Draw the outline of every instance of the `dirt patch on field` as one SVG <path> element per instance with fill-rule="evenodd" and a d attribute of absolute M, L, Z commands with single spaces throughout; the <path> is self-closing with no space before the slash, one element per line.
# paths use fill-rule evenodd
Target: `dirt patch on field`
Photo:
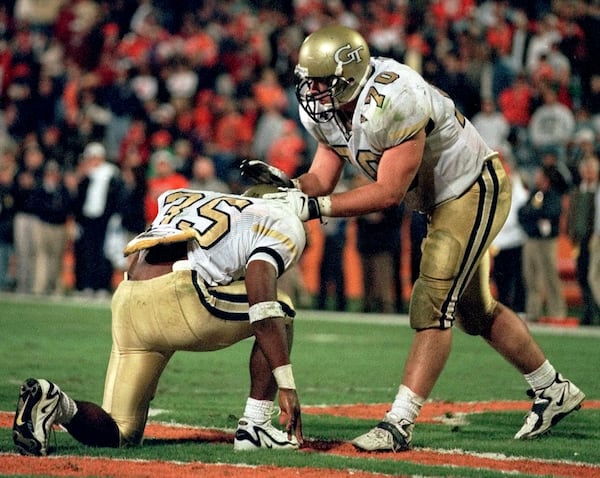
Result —
<path fill-rule="evenodd" d="M 200 477 L 207 478 L 288 477 L 301 476 L 305 478 L 340 478 L 350 476 L 354 478 L 378 478 L 390 475 L 376 474 L 356 471 L 309 468 L 285 468 L 270 466 L 261 466 L 194 463 L 179 463 L 144 460 L 121 460 L 105 458 L 51 456 L 46 458 L 25 457 L 10 453 L 0 455 L 0 474 L 6 475 L 27 473 L 31 475 L 79 477 L 88 476 L 117 476 L 125 478 L 162 476 L 160 478 Z M 525 459 L 467 453 L 456 451 L 418 449 L 401 453 L 379 453 L 367 455 L 356 450 L 353 446 L 346 442 L 308 440 L 301 452 L 310 453 L 327 453 L 335 455 L 409 462 L 422 465 L 467 467 L 501 471 L 505 473 L 524 473 L 533 475 L 578 478 L 600 478 L 600 466 L 558 461 Z M 528 401 L 510 401 L 506 402 L 430 402 L 425 405 L 419 418 L 418 422 L 445 422 L 458 419 L 469 414 L 497 411 L 527 411 L 532 403 Z M 234 434 L 220 430 L 149 423 L 146 429 L 146 436 L 150 439 L 183 440 L 232 443 Z M 389 404 L 357 404 L 353 405 L 303 407 L 303 412 L 307 414 L 322 414 L 376 420 L 381 419 Z M 0 427 L 11 427 L 13 419 L 12 413 L 0 413 Z M 600 401 L 585 401 L 585 408 L 600 409 Z"/>

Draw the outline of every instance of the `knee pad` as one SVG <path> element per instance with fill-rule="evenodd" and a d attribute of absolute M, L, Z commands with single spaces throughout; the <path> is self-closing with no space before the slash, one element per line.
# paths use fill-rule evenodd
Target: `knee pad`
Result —
<path fill-rule="evenodd" d="M 413 287 L 410 306 L 410 326 L 415 329 L 434 328 L 448 328 L 447 324 L 442 323 L 442 305 L 447 301 L 449 292 L 458 270 L 460 257 L 462 257 L 460 242 L 449 233 L 441 229 L 432 231 L 427 237 L 423 245 L 423 252 L 420 275 Z M 446 318 L 451 321 L 455 320 L 453 316 Z"/>
<path fill-rule="evenodd" d="M 413 329 L 444 328 L 441 323 L 441 316 L 440 305 L 443 301 L 445 297 L 444 291 L 438 290 L 438 295 L 435 288 L 434 290 L 429 280 L 421 277 L 414 283 L 411 297 L 409 314 L 410 320 L 410 325 Z"/>

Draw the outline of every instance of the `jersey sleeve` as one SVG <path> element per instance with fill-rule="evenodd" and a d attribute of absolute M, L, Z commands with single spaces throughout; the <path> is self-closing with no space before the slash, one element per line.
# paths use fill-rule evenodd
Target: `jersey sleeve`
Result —
<path fill-rule="evenodd" d="M 279 276 L 298 261 L 305 247 L 306 235 L 302 223 L 289 215 L 289 211 L 271 208 L 270 214 L 263 216 L 260 221 L 254 223 L 252 227 L 254 238 L 252 251 L 248 258 L 248 263 L 258 259 L 271 263 L 277 270 Z"/>
<path fill-rule="evenodd" d="M 371 85 L 366 97 L 362 113 L 366 121 L 362 123 L 371 145 L 380 152 L 398 145 L 414 136 L 417 132 L 426 127 L 432 117 L 432 104 L 430 87 L 421 77 L 407 67 L 405 67 L 398 71 L 398 77 L 393 80 L 395 72 L 383 72 L 386 83 L 378 83 L 377 74 Z"/>

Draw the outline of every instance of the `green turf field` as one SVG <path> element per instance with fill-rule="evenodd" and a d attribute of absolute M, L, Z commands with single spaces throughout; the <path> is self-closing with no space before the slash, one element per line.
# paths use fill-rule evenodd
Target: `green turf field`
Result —
<path fill-rule="evenodd" d="M 107 303 L 56 302 L 20 299 L 7 295 L 0 298 L 0 411 L 13 412 L 20 383 L 29 376 L 51 379 L 75 399 L 101 402 L 105 367 L 110 347 L 110 311 Z M 302 405 L 370 403 L 389 403 L 394 397 L 412 334 L 403 317 L 328 313 L 300 310 L 297 318 L 293 359 L 296 380 Z M 243 410 L 249 386 L 247 363 L 251 344 L 249 340 L 222 351 L 206 353 L 180 352 L 174 356 L 160 382 L 150 420 L 232 430 Z M 414 447 L 487 453 L 552 460 L 567 460 L 600 465 L 600 410 L 585 407 L 559 424 L 550 436 L 527 442 L 511 439 L 523 421 L 523 412 L 495 412 L 469 416 L 466 425 L 417 424 L 413 439 Z M 230 443 L 197 443 L 192 441 L 146 440 L 144 447 L 127 450 L 97 450 L 82 447 L 64 433 L 56 433 L 59 454 L 232 463 L 272 464 L 362 470 L 394 475 L 495 477 L 504 475 L 498 472 L 370 459 L 368 454 L 359 459 L 316 453 L 283 452 L 235 453 Z M 430 399 L 448 401 L 524 400 L 527 386 L 522 377 L 481 340 L 456 331 L 452 354 L 445 370 Z M 600 399 L 600 328 L 574 329 L 534 328 L 534 334 L 555 366 L 584 390 L 589 401 Z M 371 420 L 305 414 L 303 418 L 305 437 L 312 440 L 349 440 L 369 429 L 381 417 Z M 0 454 L 14 452 L 9 428 L 0 428 Z"/>

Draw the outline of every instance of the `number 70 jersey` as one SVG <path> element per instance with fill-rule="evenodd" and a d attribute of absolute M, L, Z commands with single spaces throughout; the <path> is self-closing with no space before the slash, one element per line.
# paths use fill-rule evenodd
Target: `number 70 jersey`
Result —
<path fill-rule="evenodd" d="M 442 91 L 425 81 L 423 77 L 409 67 L 389 58 L 377 57 L 371 59 L 372 73 L 359 94 L 349 128 L 344 127 L 343 123 L 334 119 L 321 123 L 314 122 L 301 107 L 300 114 L 303 124 L 316 140 L 327 145 L 372 181 L 376 181 L 379 161 L 386 150 L 394 147 L 411 138 L 423 128 L 427 135 L 424 153 L 416 178 L 406 196 L 406 202 L 410 207 L 425 212 L 439 204 L 459 196 L 470 187 L 481 173 L 484 161 L 494 153 L 485 143 L 471 123 L 456 109 L 453 101 Z"/>
<path fill-rule="evenodd" d="M 225 285 L 244 278 L 247 264 L 253 260 L 263 260 L 272 264 L 280 275 L 299 260 L 306 243 L 306 233 L 302 222 L 285 203 L 280 201 L 207 191 L 176 189 L 163 193 L 158 199 L 158 212 L 149 229 L 132 240 L 125 249 L 126 255 L 155 245 L 186 241 L 188 245 L 188 260 L 192 269 L 196 271 L 208 285 Z"/>

